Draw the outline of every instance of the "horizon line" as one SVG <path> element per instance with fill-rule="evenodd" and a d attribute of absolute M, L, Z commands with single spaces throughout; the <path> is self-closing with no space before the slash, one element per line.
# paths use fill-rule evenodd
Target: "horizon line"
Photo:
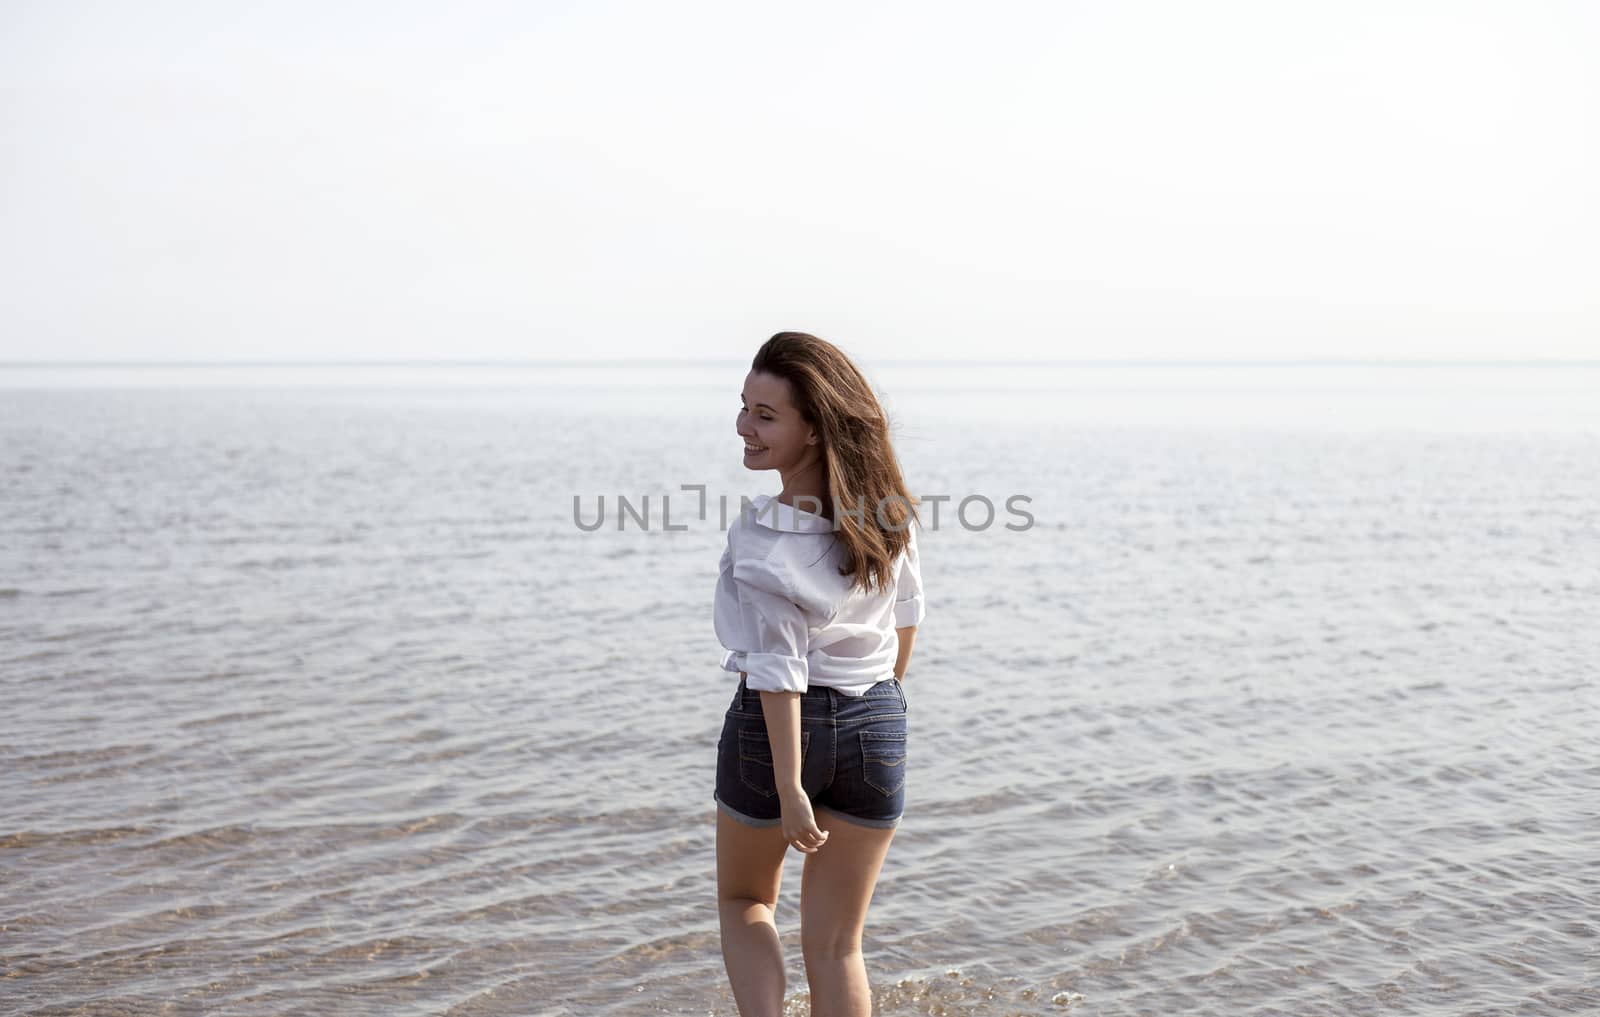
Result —
<path fill-rule="evenodd" d="M 530 367 L 553 368 L 629 366 L 726 366 L 747 364 L 745 358 L 671 358 L 643 357 L 594 359 L 410 360 L 377 360 L 273 361 L 251 360 L 224 361 L 184 360 L 0 360 L 0 368 L 203 368 L 454 367 Z M 922 359 L 890 358 L 866 360 L 872 365 L 942 367 L 1023 366 L 1139 367 L 1144 366 L 1228 367 L 1353 366 L 1539 366 L 1600 366 L 1600 359 L 1562 358 L 1475 358 L 1469 359 L 1409 358 L 1191 359 L 1086 359 L 1082 358 L 964 359 Z"/>

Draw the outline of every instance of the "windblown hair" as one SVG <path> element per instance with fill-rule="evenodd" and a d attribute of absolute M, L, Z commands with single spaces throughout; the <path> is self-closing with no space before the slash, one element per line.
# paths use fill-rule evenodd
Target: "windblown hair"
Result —
<path fill-rule="evenodd" d="M 921 524 L 914 507 L 920 503 L 908 493 L 890 438 L 889 422 L 870 383 L 849 357 L 831 343 L 804 332 L 779 332 L 766 341 L 755 355 L 751 369 L 788 380 L 791 400 L 806 423 L 816 429 L 825 468 L 824 514 L 832 515 L 834 535 L 846 549 L 839 575 L 852 578 L 852 587 L 867 591 L 891 587 L 895 580 L 894 564 L 910 540 L 912 519 Z"/>

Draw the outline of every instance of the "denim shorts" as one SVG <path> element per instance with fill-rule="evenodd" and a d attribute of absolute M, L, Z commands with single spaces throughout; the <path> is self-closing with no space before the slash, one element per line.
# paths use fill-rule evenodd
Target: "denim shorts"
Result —
<path fill-rule="evenodd" d="M 904 808 L 907 728 L 907 703 L 900 680 L 888 677 L 859 696 L 851 696 L 824 685 L 811 685 L 800 696 L 801 786 L 813 804 L 860 825 L 883 828 L 897 826 Z M 714 801 L 731 817 L 750 826 L 767 827 L 782 825 L 772 754 L 759 690 L 749 689 L 742 677 L 726 714 L 718 746 Z"/>

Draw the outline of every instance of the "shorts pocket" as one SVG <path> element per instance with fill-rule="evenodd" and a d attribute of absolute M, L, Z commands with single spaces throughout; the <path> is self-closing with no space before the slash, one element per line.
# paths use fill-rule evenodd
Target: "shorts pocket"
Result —
<path fill-rule="evenodd" d="M 863 764 L 863 779 L 867 784 L 886 796 L 893 795 L 903 787 L 905 775 L 906 731 L 880 731 L 864 730 L 859 732 Z"/>
<path fill-rule="evenodd" d="M 774 766 L 769 735 L 765 729 L 758 730 L 740 729 L 738 733 L 739 750 L 738 771 L 741 783 L 767 798 L 777 794 Z M 804 761 L 811 734 L 810 730 L 801 729 L 800 737 L 801 772 L 804 768 Z"/>

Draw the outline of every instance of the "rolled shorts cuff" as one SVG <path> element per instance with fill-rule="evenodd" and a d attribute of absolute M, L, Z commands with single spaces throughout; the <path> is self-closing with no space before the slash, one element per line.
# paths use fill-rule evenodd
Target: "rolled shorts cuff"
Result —
<path fill-rule="evenodd" d="M 714 799 L 719 808 L 733 819 L 745 825 L 758 828 L 764 828 L 780 826 L 782 821 L 781 817 L 773 819 L 762 819 L 750 816 L 735 809 L 723 802 L 717 794 L 713 792 Z"/>
<path fill-rule="evenodd" d="M 870 819 L 847 814 L 820 804 L 813 804 L 814 811 L 827 812 L 845 822 L 856 825 L 882 829 L 896 828 L 901 822 L 901 818 L 887 819 Z"/>
<path fill-rule="evenodd" d="M 813 803 L 814 811 L 825 812 L 845 822 L 861 826 L 880 829 L 889 829 L 897 827 L 902 822 L 900 818 L 886 820 L 868 819 L 843 813 L 823 805 Z M 782 825 L 781 817 L 774 819 L 760 819 L 746 815 L 721 801 L 714 792 L 713 797 L 719 809 L 736 821 L 755 828 L 768 828 Z"/>

